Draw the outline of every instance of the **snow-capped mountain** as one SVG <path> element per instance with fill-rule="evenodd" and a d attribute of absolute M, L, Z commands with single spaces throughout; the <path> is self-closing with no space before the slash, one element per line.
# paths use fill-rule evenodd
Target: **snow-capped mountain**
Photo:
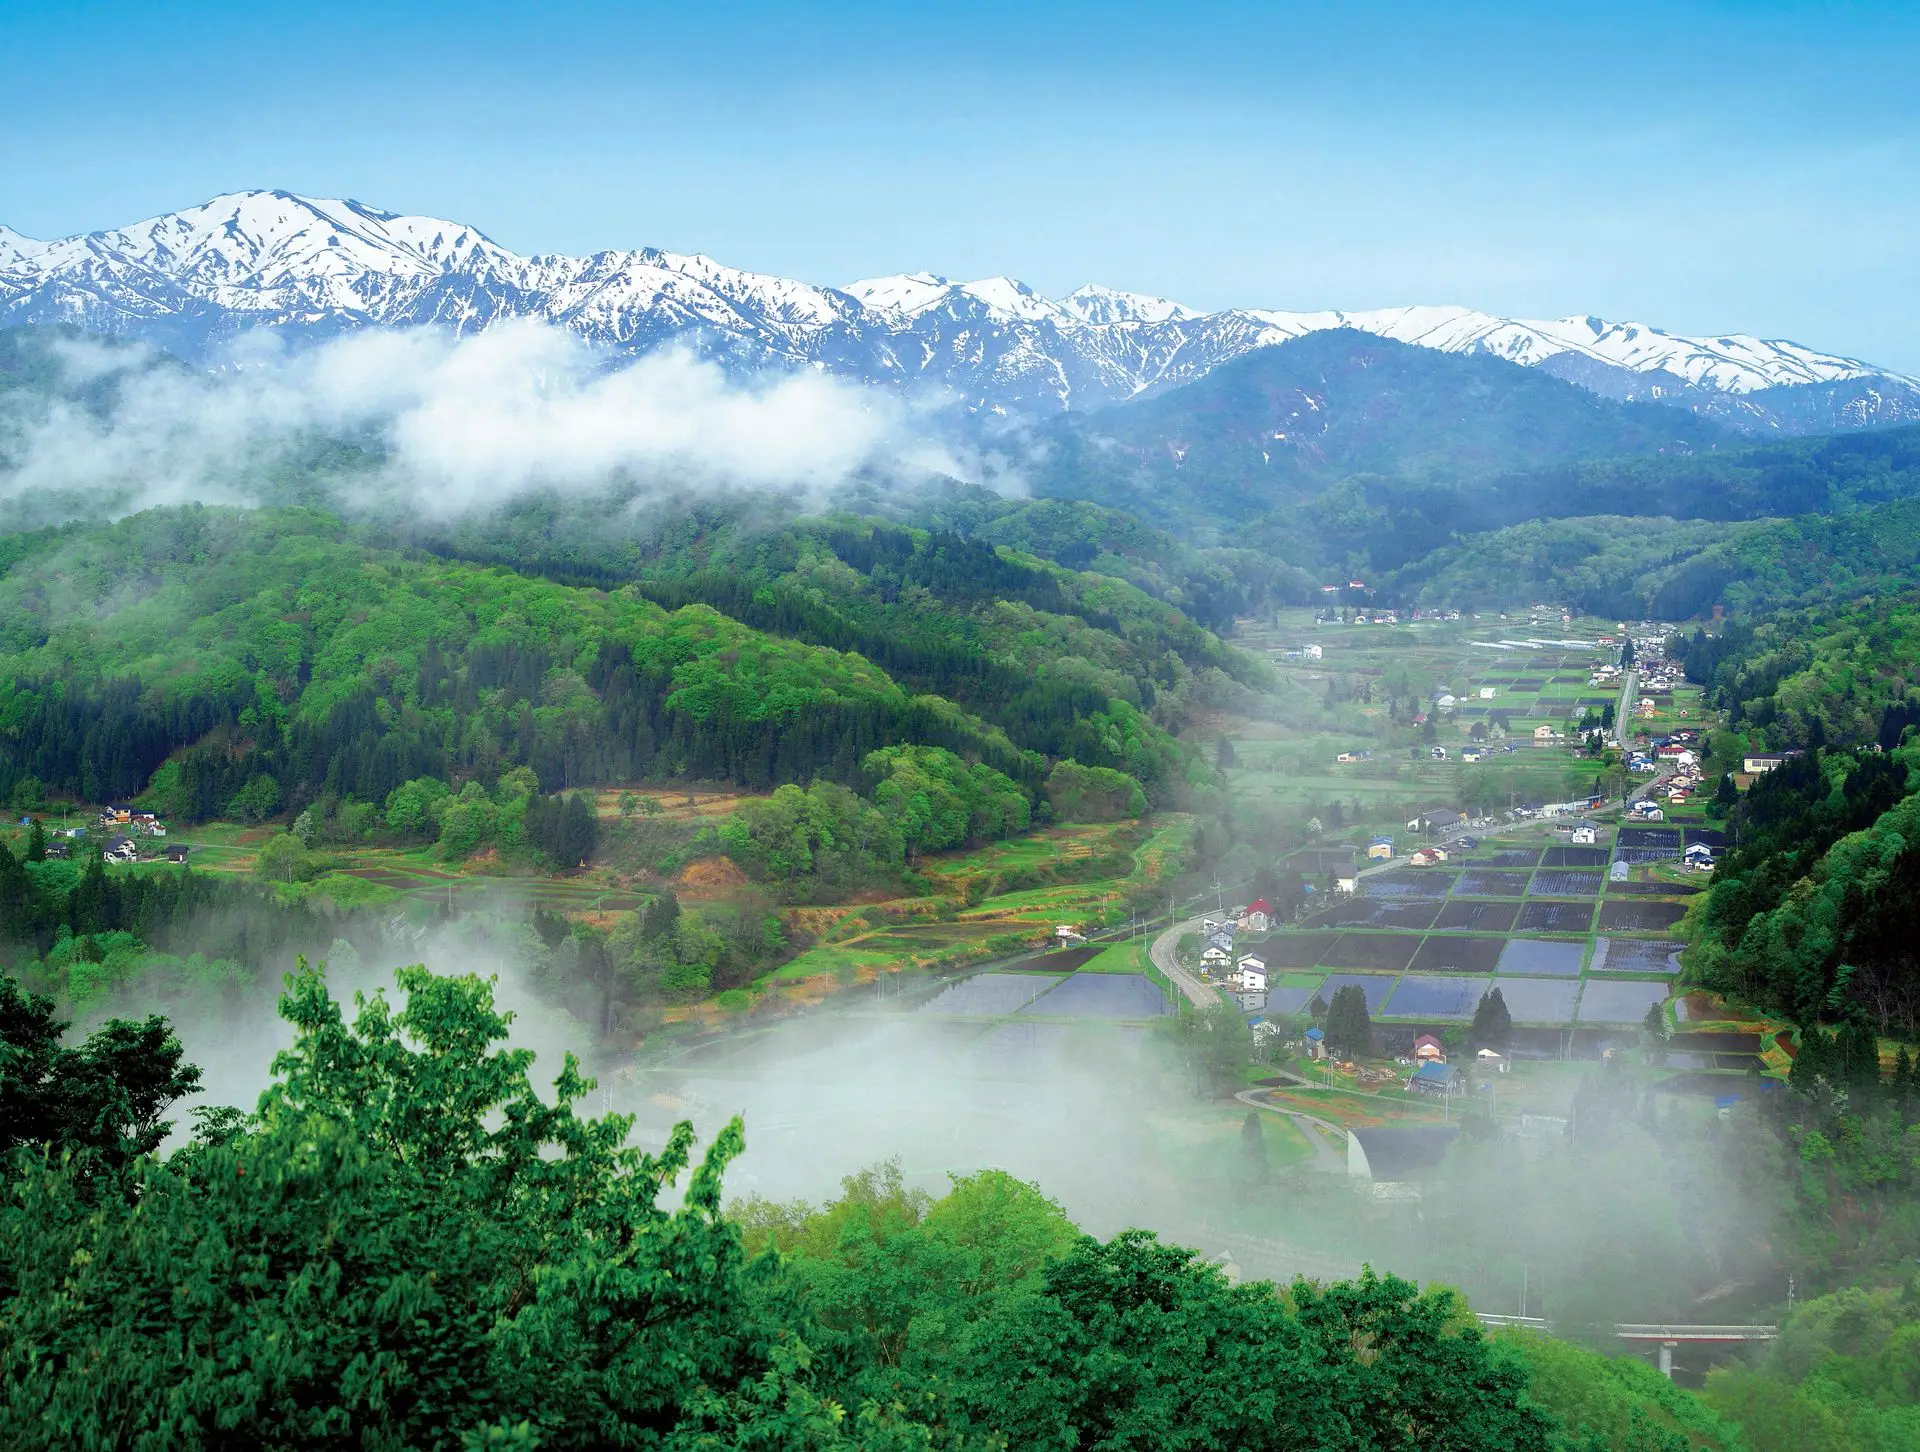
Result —
<path fill-rule="evenodd" d="M 1346 327 L 1441 351 L 1488 353 L 1616 397 L 1662 399 L 1753 427 L 1803 430 L 1920 418 L 1920 384 L 1864 362 L 1743 334 L 1695 338 L 1586 316 L 1545 321 L 1506 319 L 1454 306 L 1304 313 L 1240 308 L 1206 314 L 1171 301 L 1091 285 L 1053 300 L 1008 277 L 956 283 L 924 272 L 864 280 L 839 290 L 730 268 L 705 257 L 645 249 L 578 256 L 513 254 L 468 225 L 282 192 L 246 192 L 107 232 L 41 243 L 0 226 L 0 323 L 66 323 L 199 355 L 252 327 L 320 337 L 362 326 L 436 325 L 467 332 L 509 317 L 539 317 L 613 349 L 639 351 L 675 341 L 734 363 L 808 365 L 872 382 L 932 382 L 956 390 L 978 406 L 1013 412 L 1097 408 L 1194 380 L 1229 359 L 1315 331 Z"/>

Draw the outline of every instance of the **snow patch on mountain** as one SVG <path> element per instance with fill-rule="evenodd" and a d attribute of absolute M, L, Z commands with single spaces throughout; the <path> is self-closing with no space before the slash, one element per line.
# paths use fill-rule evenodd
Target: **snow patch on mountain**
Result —
<path fill-rule="evenodd" d="M 869 382 L 933 382 L 985 407 L 1013 412 L 1101 407 L 1193 380 L 1248 351 L 1337 327 L 1447 352 L 1488 354 L 1618 396 L 1652 397 L 1709 412 L 1775 390 L 1845 386 L 1830 407 L 1801 400 L 1788 414 L 1920 418 L 1920 383 L 1860 361 L 1741 333 L 1694 337 L 1602 318 L 1506 319 L 1462 307 L 1420 306 L 1357 311 L 1197 310 L 1167 299 L 1087 285 L 1055 301 L 1006 276 L 957 283 L 924 271 L 857 281 L 840 290 L 728 267 L 710 258 L 651 249 L 602 251 L 585 257 L 514 254 L 472 227 L 427 216 L 403 216 L 347 200 L 264 191 L 233 194 L 116 230 L 40 243 L 0 226 L 0 322 L 74 324 L 195 354 L 259 326 L 324 337 L 370 325 L 442 327 L 462 334 L 525 316 L 561 326 L 597 345 L 640 353 L 672 342 L 729 363 L 802 365 Z M 1756 401 L 1734 411 L 1760 427 L 1785 415 Z"/>

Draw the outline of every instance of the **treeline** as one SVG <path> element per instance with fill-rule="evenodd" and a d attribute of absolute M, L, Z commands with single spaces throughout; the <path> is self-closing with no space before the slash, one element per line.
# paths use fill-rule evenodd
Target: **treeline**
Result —
<path fill-rule="evenodd" d="M 0 1441 L 13 1446 L 90 1445 L 104 1423 L 129 1442 L 523 1448 L 804 1448 L 814 1452 L 1087 1445 L 1561 1451 L 1632 1409 L 1599 1360 L 1565 1347 L 1542 1376 L 1527 1343 L 1491 1344 L 1454 1294 L 1368 1273 L 1355 1282 L 1235 1285 L 1200 1257 L 1134 1230 L 1104 1242 L 1084 1235 L 1038 1189 L 993 1171 L 961 1178 L 936 1202 L 884 1172 L 853 1177 L 831 1206 L 722 1205 L 724 1173 L 745 1142 L 737 1120 L 700 1156 L 682 1123 L 657 1154 L 628 1149 L 629 1116 L 581 1117 L 591 1086 L 569 1059 L 549 1097 L 534 1092 L 530 1053 L 500 1047 L 508 1029 L 484 980 L 400 973 L 401 1003 L 372 1000 L 350 1018 L 314 973 L 294 979 L 281 1007 L 295 1034 L 256 1112 L 204 1111 L 188 1145 L 159 1158 L 169 1108 L 198 1078 L 161 1021 L 118 1027 L 65 1051 L 49 1007 L 8 993 L 0 1033 L 33 1074 L 0 1078 L 7 1215 L 0 1215 Z M 1664 1449 L 1686 1441 L 1655 1423 L 1634 1444 Z"/>

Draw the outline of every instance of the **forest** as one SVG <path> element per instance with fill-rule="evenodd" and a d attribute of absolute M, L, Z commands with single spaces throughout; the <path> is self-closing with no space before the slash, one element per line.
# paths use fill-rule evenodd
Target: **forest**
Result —
<path fill-rule="evenodd" d="M 543 1097 L 484 980 L 411 970 L 349 1012 L 313 971 L 290 980 L 280 1008 L 294 1033 L 256 1107 L 199 1110 L 188 1141 L 160 1156 L 171 1106 L 200 1079 L 162 1019 L 112 1023 L 69 1045 L 51 1004 L 0 978 L 0 1026 L 13 1070 L 0 1083 L 0 1265 L 0 1439 L 11 1445 L 213 1445 L 243 1428 L 252 1446 L 891 1448 L 1038 1446 L 1540 1449 L 1734 1447 L 1738 1433 L 1721 1412 L 1806 1398 L 1789 1380 L 1752 1372 L 1699 1403 L 1643 1368 L 1524 1335 L 1485 1337 L 1454 1294 L 1369 1271 L 1355 1281 L 1234 1284 L 1219 1268 L 1140 1230 L 1100 1240 L 1082 1234 L 1040 1188 L 991 1170 L 958 1176 L 939 1198 L 906 1189 L 894 1167 L 852 1173 L 826 1206 L 726 1199 L 726 1169 L 745 1144 L 738 1120 L 702 1150 L 685 1123 L 652 1152 L 629 1146 L 630 1117 L 582 1113 L 593 1087 L 570 1056 Z M 1834 1346 L 1868 1365 L 1886 1339 L 1884 1312 Z"/>
<path fill-rule="evenodd" d="M 731 781 L 756 790 L 817 777 L 854 783 L 871 751 L 902 744 L 939 746 L 987 763 L 1037 800 L 1052 759 L 1123 771 L 1161 800 L 1176 799 L 1199 766 L 1153 718 L 1153 671 L 1176 687 L 1193 674 L 1177 652 L 1165 647 L 1138 682 L 1118 671 L 1073 673 L 1082 657 L 1043 650 L 1050 663 L 1011 673 L 967 636 L 921 649 L 909 637 L 890 651 L 926 684 L 943 684 L 964 701 L 906 687 L 860 653 L 757 630 L 703 603 L 656 604 L 634 586 L 604 592 L 367 545 L 341 522 L 303 512 L 231 512 L 196 507 L 43 534 L 0 583 L 0 795 L 68 794 L 87 800 L 124 800 L 141 793 L 183 820 L 296 814 L 314 803 L 328 819 L 352 802 L 384 811 L 397 788 L 422 777 L 491 783 L 524 766 L 543 792 L 646 776 Z M 1199 660 L 1223 658 L 1217 640 L 1197 628 L 1188 642 Z"/>

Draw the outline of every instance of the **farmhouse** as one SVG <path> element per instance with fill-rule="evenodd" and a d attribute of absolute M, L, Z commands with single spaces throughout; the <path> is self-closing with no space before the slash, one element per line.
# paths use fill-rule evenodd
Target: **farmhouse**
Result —
<path fill-rule="evenodd" d="M 1440 1060 L 1431 1060 L 1421 1064 L 1407 1082 L 1408 1089 L 1414 1092 L 1444 1095 L 1449 1092 L 1453 1079 L 1453 1068 Z"/>
<path fill-rule="evenodd" d="M 1595 827 L 1590 824 L 1581 824 L 1574 827 L 1571 834 L 1571 840 L 1574 844 L 1589 845 L 1596 843 L 1597 833 Z"/>
<path fill-rule="evenodd" d="M 1383 836 L 1372 838 L 1367 847 L 1367 858 L 1371 861 L 1389 861 L 1393 856 L 1393 839 Z"/>
<path fill-rule="evenodd" d="M 1231 961 L 1230 951 L 1211 944 L 1201 953 L 1201 962 L 1204 969 L 1210 971 L 1216 968 L 1225 969 Z"/>
<path fill-rule="evenodd" d="M 1272 928 L 1272 909 L 1264 898 L 1255 900 L 1245 911 L 1239 921 L 1239 926 L 1251 932 L 1266 932 Z"/>
<path fill-rule="evenodd" d="M 1413 1056 L 1416 1061 L 1446 1063 L 1446 1052 L 1439 1039 L 1432 1034 L 1423 1034 L 1414 1039 Z"/>
<path fill-rule="evenodd" d="M 1534 727 L 1533 738 L 1537 743 L 1549 743 L 1561 740 L 1561 734 L 1553 726 L 1545 724 Z"/>

